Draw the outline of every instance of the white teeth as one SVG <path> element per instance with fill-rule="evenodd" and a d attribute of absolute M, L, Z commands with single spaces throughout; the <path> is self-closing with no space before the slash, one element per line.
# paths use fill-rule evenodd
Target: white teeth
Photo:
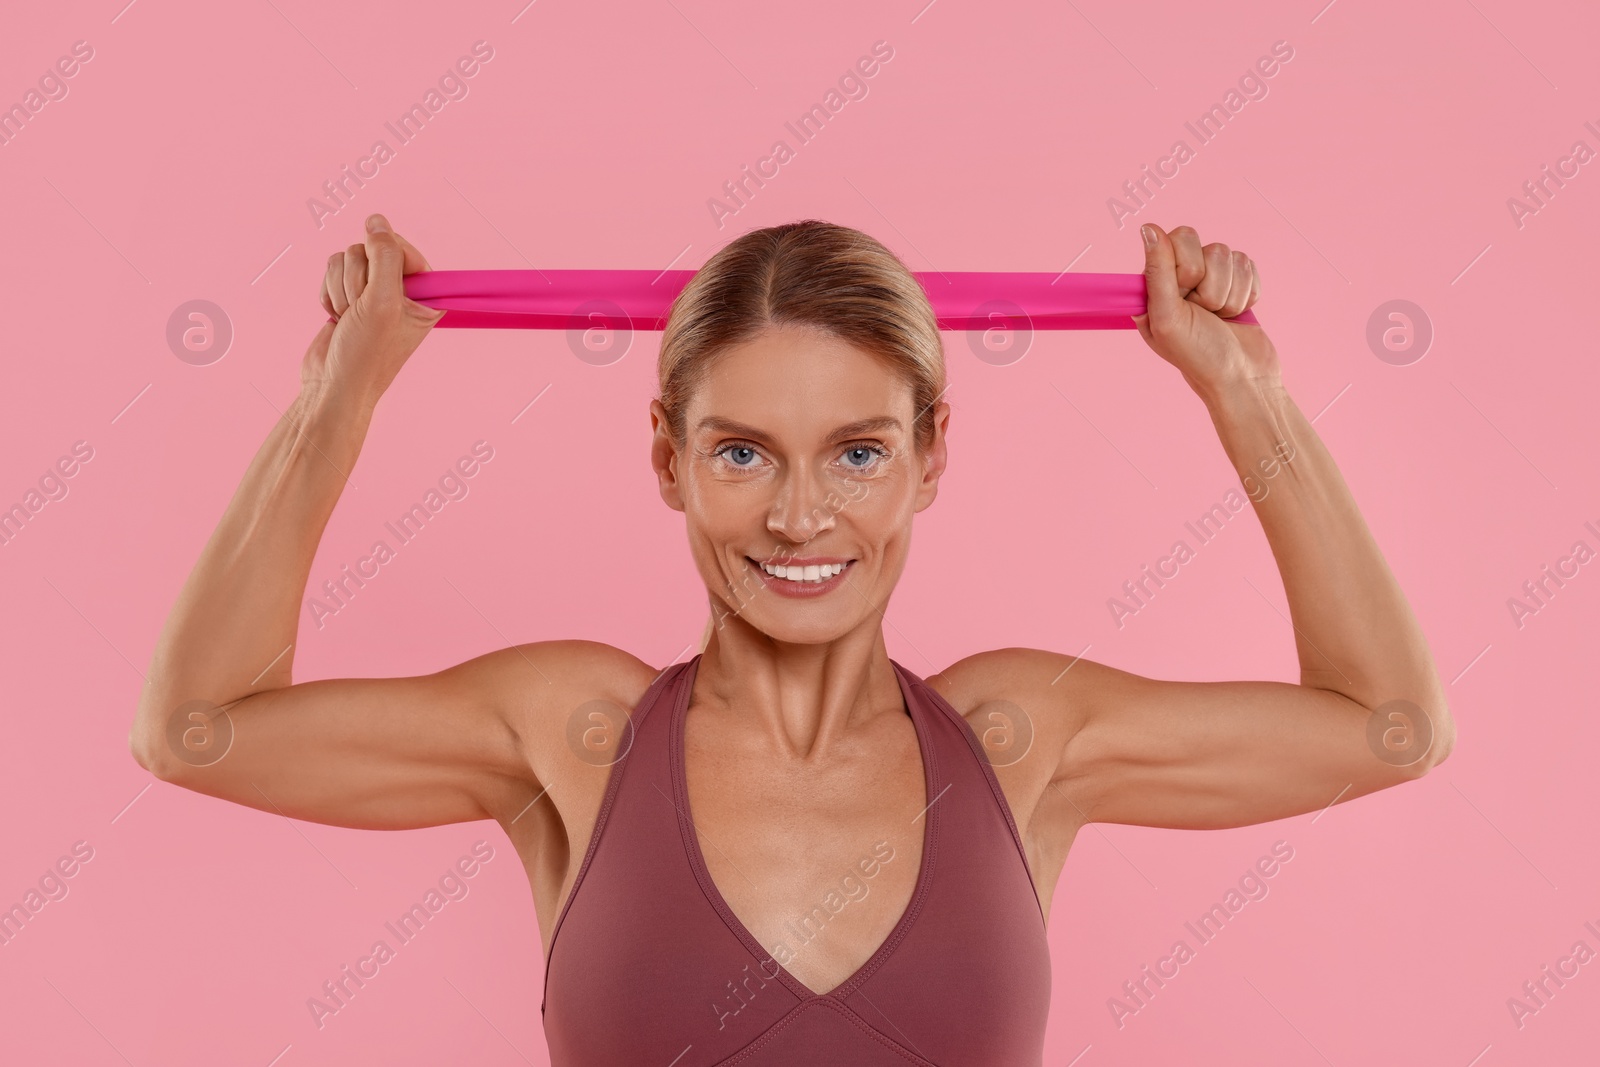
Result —
<path fill-rule="evenodd" d="M 771 576 L 797 582 L 818 582 L 823 581 L 839 573 L 846 567 L 845 563 L 824 565 L 791 566 L 763 564 L 764 570 Z"/>

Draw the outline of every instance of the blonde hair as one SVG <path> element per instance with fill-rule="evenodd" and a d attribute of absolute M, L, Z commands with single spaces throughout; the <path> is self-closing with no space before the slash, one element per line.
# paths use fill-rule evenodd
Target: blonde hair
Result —
<path fill-rule="evenodd" d="M 912 387 L 915 415 L 913 434 L 917 450 L 926 453 L 934 437 L 934 405 L 946 389 L 943 348 L 935 314 L 920 281 L 888 248 L 862 231 L 814 218 L 753 230 L 727 244 L 696 272 L 671 305 L 658 358 L 659 396 L 673 441 L 681 448 L 685 441 L 684 410 L 719 354 L 776 326 L 799 325 L 814 327 L 884 360 Z"/>

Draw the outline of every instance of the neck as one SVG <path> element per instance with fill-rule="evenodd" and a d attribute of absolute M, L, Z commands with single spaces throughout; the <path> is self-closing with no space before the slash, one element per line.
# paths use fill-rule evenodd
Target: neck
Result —
<path fill-rule="evenodd" d="M 790 758 L 826 760 L 854 742 L 879 715 L 904 715 L 904 698 L 875 618 L 833 641 L 817 644 L 795 644 L 775 640 L 735 616 L 727 616 L 720 627 L 712 627 L 704 643 L 691 701 L 698 713 L 721 722 L 774 753 Z"/>

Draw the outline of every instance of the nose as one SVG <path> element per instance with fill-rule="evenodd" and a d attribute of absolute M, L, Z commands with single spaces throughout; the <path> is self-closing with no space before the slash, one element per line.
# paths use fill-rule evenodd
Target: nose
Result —
<path fill-rule="evenodd" d="M 830 488 L 816 474 L 802 466 L 791 468 L 782 475 L 767 521 L 768 529 L 775 537 L 794 545 L 803 544 L 834 527 L 834 511 L 823 504 Z"/>

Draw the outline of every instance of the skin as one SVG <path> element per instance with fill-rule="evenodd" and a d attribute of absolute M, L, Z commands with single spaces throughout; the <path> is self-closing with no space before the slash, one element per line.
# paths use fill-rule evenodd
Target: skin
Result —
<path fill-rule="evenodd" d="M 937 402 L 932 445 L 916 448 L 911 388 L 878 359 L 812 329 L 784 327 L 721 355 L 685 412 L 686 440 L 675 443 L 654 400 L 651 458 L 663 502 L 682 513 L 711 611 L 685 729 L 690 804 L 708 871 L 735 914 L 769 948 L 881 842 L 893 855 L 818 937 L 782 963 L 817 993 L 836 987 L 872 955 L 909 904 L 920 864 L 926 799 L 919 747 L 883 642 L 883 615 L 909 554 L 914 515 L 933 505 L 948 455 L 949 404 Z M 428 267 L 414 247 L 372 215 L 364 241 L 330 257 L 321 298 L 329 317 L 305 352 L 300 393 L 262 445 L 173 607 L 155 650 L 129 741 L 136 760 L 165 782 L 290 817 L 350 827 L 400 829 L 493 818 L 505 829 L 528 874 L 545 948 L 589 843 L 624 719 L 662 669 L 603 642 L 546 640 L 494 651 L 433 674 L 406 678 L 291 680 L 301 601 L 318 542 L 360 449 L 377 402 L 440 315 L 403 297 L 402 277 Z M 1182 374 L 1206 408 L 1260 520 L 1280 570 L 1296 637 L 1301 681 L 1182 682 L 1145 678 L 1056 651 L 1010 648 L 977 652 L 926 678 L 986 742 L 1032 731 L 1024 757 L 993 761 L 1047 908 L 1077 830 L 1092 821 L 1202 830 L 1247 825 L 1313 811 L 1422 776 L 1448 755 L 1455 735 L 1441 683 L 1420 628 L 1326 449 L 1283 387 L 1277 352 L 1260 327 L 1226 322 L 1259 298 L 1260 276 L 1251 258 L 1179 226 L 1145 249 L 1149 313 L 1136 321 L 1144 342 Z M 790 599 L 766 587 L 749 560 L 830 555 L 854 560 L 837 589 L 813 599 Z M 1368 742 L 1370 720 L 1393 700 L 1411 701 L 1413 726 L 1431 725 L 1431 741 L 1382 759 Z M 182 758 L 166 739 L 173 716 L 232 739 L 222 757 Z M 567 742 L 572 721 L 589 726 L 583 756 Z M 872 431 L 839 432 L 863 419 L 887 420 Z"/>

